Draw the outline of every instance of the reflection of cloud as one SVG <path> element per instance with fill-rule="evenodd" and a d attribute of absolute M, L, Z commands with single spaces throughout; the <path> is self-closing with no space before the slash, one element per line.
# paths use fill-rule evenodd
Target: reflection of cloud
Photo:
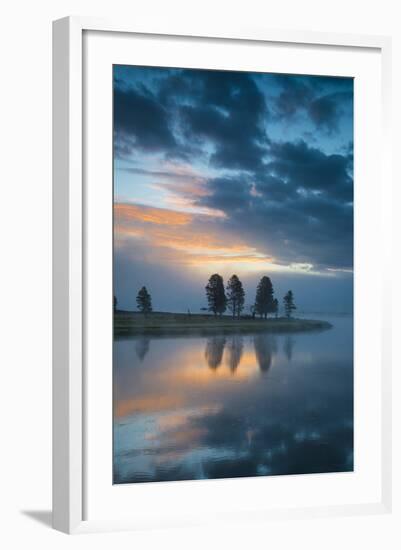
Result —
<path fill-rule="evenodd" d="M 194 417 L 192 421 L 195 427 L 204 429 L 202 440 L 199 444 L 211 447 L 217 447 L 234 448 L 237 450 L 243 445 L 247 446 L 248 442 L 248 437 L 246 427 L 244 420 L 241 416 L 227 412 L 225 409 L 205 414 L 201 416 Z"/>
<path fill-rule="evenodd" d="M 255 355 L 261 372 L 266 372 L 270 369 L 272 362 L 273 357 L 277 350 L 276 338 L 270 334 L 259 334 L 254 337 L 254 343 Z"/>
<path fill-rule="evenodd" d="M 203 408 L 204 410 L 188 410 L 159 422 L 158 429 L 152 436 L 141 441 L 141 448 L 137 448 L 131 457 L 148 456 L 148 467 L 123 481 L 154 481 L 210 478 L 244 477 L 262 475 L 277 475 L 353 471 L 353 428 L 340 421 L 329 423 L 323 422 L 319 432 L 310 428 L 305 418 L 299 418 L 293 423 L 272 422 L 259 414 L 252 420 L 253 429 L 248 428 L 249 419 L 243 415 L 230 412 L 224 409 Z M 197 456 L 201 462 L 196 461 Z"/>
<path fill-rule="evenodd" d="M 223 453 L 220 459 L 213 459 L 202 465 L 208 478 L 253 476 L 269 474 L 273 475 L 349 471 L 353 469 L 352 451 L 353 447 L 353 429 L 339 421 L 333 424 L 322 425 L 320 434 L 303 426 L 304 418 L 298 419 L 298 430 L 297 423 L 287 424 L 266 421 L 263 417 L 252 423 L 257 427 L 252 430 L 252 438 L 248 437 L 248 431 L 244 417 L 223 411 L 213 414 L 208 414 L 193 420 L 196 426 L 204 428 L 202 440 L 197 443 L 224 449 L 236 448 L 237 457 L 225 457 Z M 298 437 L 301 430 L 303 437 Z"/>
<path fill-rule="evenodd" d="M 178 394 L 170 395 L 157 394 L 153 395 L 148 395 L 141 397 L 137 397 L 130 399 L 123 399 L 117 400 L 114 412 L 116 417 L 121 417 L 128 416 L 135 413 L 140 413 L 150 411 L 161 411 L 182 406 L 184 402 L 184 398 Z"/>

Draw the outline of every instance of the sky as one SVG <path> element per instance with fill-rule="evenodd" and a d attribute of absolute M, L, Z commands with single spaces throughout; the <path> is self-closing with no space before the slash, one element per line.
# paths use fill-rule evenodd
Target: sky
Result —
<path fill-rule="evenodd" d="M 292 288 L 298 309 L 303 311 L 351 312 L 353 297 L 353 82 L 351 78 L 129 66 L 115 65 L 113 77 L 114 127 L 114 288 L 120 309 L 136 309 L 136 293 L 144 285 L 150 291 L 155 311 L 198 311 L 207 305 L 204 288 L 210 275 L 217 272 L 227 280 L 235 272 L 242 281 L 246 292 L 245 313 L 254 302 L 256 285 L 263 275 L 270 276 L 280 305 L 285 292 Z"/>

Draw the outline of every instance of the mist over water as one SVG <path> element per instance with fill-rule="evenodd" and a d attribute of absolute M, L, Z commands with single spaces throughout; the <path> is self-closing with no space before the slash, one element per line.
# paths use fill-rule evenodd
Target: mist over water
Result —
<path fill-rule="evenodd" d="M 124 483 L 250 476 L 352 471 L 353 466 L 353 320 L 350 316 L 326 317 L 333 329 L 321 332 L 290 333 L 226 334 L 217 334 L 207 337 L 154 337 L 142 336 L 114 341 L 114 483 Z"/>

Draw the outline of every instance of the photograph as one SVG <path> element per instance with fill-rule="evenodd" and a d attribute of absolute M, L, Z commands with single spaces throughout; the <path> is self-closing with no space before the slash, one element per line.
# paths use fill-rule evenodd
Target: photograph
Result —
<path fill-rule="evenodd" d="M 354 179 L 354 81 L 352 77 L 126 65 L 113 65 L 110 81 L 113 94 L 113 215 L 113 287 L 110 291 L 110 314 L 113 318 L 113 452 L 113 484 L 348 472 L 354 471 Z"/>

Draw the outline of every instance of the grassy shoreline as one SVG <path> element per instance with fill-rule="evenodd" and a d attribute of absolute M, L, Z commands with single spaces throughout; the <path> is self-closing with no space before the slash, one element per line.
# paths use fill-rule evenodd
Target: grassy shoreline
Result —
<path fill-rule="evenodd" d="M 233 319 L 229 316 L 215 317 L 213 315 L 201 314 L 169 313 L 155 312 L 145 316 L 137 312 L 118 311 L 114 313 L 114 337 L 138 335 L 170 336 L 177 335 L 205 335 L 239 333 L 268 332 L 296 332 L 326 330 L 332 327 L 329 322 L 318 320 L 304 319 L 270 318 L 265 320 L 256 318 L 245 317 L 240 319 Z"/>

